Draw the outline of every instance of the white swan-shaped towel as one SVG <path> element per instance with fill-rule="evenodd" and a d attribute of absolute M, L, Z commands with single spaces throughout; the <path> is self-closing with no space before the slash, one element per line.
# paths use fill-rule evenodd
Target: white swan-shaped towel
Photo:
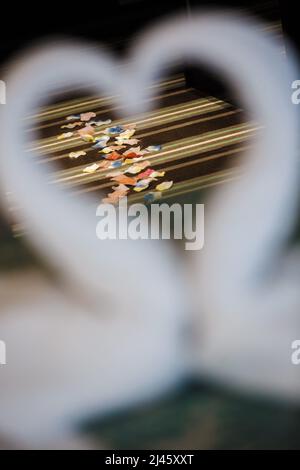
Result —
<path fill-rule="evenodd" d="M 299 256 L 286 263 L 281 253 L 295 219 L 298 181 L 297 111 L 289 99 L 290 85 L 298 73 L 294 61 L 280 56 L 275 45 L 258 32 L 255 25 L 238 17 L 214 13 L 194 14 L 192 19 L 178 17 L 158 25 L 145 34 L 131 53 L 129 66 L 125 67 L 122 77 L 115 70 L 116 66 L 106 53 L 92 51 L 83 44 L 66 43 L 54 44 L 35 50 L 11 66 L 6 80 L 8 87 L 7 104 L 1 110 L 0 176 L 2 191 L 12 191 L 16 202 L 22 205 L 22 216 L 27 228 L 29 239 L 60 275 L 62 289 L 36 273 L 22 278 L 1 280 L 0 336 L 7 342 L 8 365 L 0 370 L 0 432 L 29 445 L 43 445 L 68 434 L 78 418 L 95 411 L 103 413 L 150 398 L 165 390 L 191 372 L 285 397 L 299 399 L 300 385 L 299 372 L 290 362 L 290 342 L 300 334 L 298 278 Z M 183 267 L 168 244 L 150 241 L 99 241 L 96 237 L 96 200 L 72 198 L 57 186 L 47 184 L 47 172 L 34 163 L 34 156 L 28 151 L 23 119 L 41 104 L 43 97 L 53 90 L 53 84 L 60 87 L 76 84 L 96 83 L 95 91 L 118 95 L 129 112 L 144 111 L 151 81 L 181 56 L 202 62 L 220 70 L 237 89 L 245 106 L 264 127 L 255 148 L 247 155 L 242 178 L 225 189 L 219 189 L 208 204 L 205 248 Z M 183 332 L 187 325 L 200 334 L 198 342 L 187 345 Z M 191 295 L 185 271 L 193 269 L 195 286 Z M 12 302 L 9 292 L 12 285 L 16 293 Z M 152 295 L 157 289 L 161 296 Z"/>

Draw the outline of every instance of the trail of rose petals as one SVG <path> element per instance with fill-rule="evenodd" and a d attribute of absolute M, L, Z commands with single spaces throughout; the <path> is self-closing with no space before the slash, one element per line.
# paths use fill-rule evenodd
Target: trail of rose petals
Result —
<path fill-rule="evenodd" d="M 162 145 L 151 145 L 143 149 L 137 144 L 141 141 L 136 138 L 132 138 L 136 131 L 136 124 L 133 123 L 108 127 L 102 130 L 102 135 L 95 137 L 96 128 L 112 123 L 111 119 L 101 120 L 91 120 L 96 117 L 96 113 L 91 111 L 75 115 L 67 116 L 66 121 L 75 121 L 60 127 L 63 129 L 72 129 L 84 125 L 82 128 L 77 130 L 76 133 L 82 140 L 92 143 L 92 149 L 99 149 L 99 156 L 103 161 L 89 165 L 83 169 L 84 173 L 92 174 L 99 169 L 111 169 L 105 176 L 118 184 L 118 186 L 113 186 L 111 192 L 101 201 L 104 203 L 116 204 L 119 200 L 127 195 L 129 191 L 141 192 L 147 189 L 151 183 L 165 176 L 165 171 L 157 171 L 152 168 L 148 168 L 151 163 L 149 160 L 144 160 L 144 156 L 149 153 L 161 151 Z M 155 190 L 145 194 L 144 199 L 148 204 L 162 197 L 162 192 L 171 188 L 174 181 L 164 181 L 156 186 Z M 75 159 L 86 155 L 86 151 L 69 152 L 69 158 Z M 74 132 L 66 132 L 57 137 L 59 139 L 65 139 L 73 136 Z M 115 139 L 113 144 L 108 145 L 108 141 Z M 119 152 L 129 146 L 123 153 Z M 125 166 L 123 170 L 120 167 Z"/>

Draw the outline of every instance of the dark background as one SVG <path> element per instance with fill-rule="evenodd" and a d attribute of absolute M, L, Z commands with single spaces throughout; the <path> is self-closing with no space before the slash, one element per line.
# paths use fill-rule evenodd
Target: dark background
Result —
<path fill-rule="evenodd" d="M 121 55 L 125 53 L 132 37 L 138 32 L 154 22 L 157 18 L 163 18 L 180 11 L 188 13 L 199 7 L 218 7 L 235 8 L 250 13 L 267 22 L 279 21 L 283 19 L 284 31 L 296 40 L 296 29 L 290 20 L 294 15 L 293 9 L 286 1 L 270 0 L 165 0 L 105 0 L 78 2 L 50 0 L 31 5 L 27 3 L 11 3 L 6 5 L 7 10 L 2 21 L 3 26 L 0 30 L 0 74 L 2 66 L 19 51 L 50 36 L 70 37 L 80 37 L 97 41 L 104 44 Z M 209 70 L 189 67 L 185 66 L 184 72 L 186 77 L 187 85 L 199 90 L 203 93 L 235 102 L 235 98 L 225 84 Z"/>
<path fill-rule="evenodd" d="M 32 42 L 54 34 L 79 36 L 97 40 L 110 45 L 121 52 L 125 49 L 128 41 L 132 35 L 157 18 L 166 16 L 173 12 L 191 9 L 203 6 L 212 6 L 241 7 L 254 12 L 264 19 L 277 19 L 280 15 L 278 6 L 280 2 L 280 8 L 286 30 L 295 36 L 295 29 L 289 22 L 294 15 L 293 9 L 289 7 L 288 2 L 281 2 L 271 0 L 227 0 L 208 1 L 196 0 L 123 0 L 73 1 L 42 0 L 43 2 L 12 2 L 7 2 L 2 7 L 0 35 L 0 64 L 16 52 Z"/>

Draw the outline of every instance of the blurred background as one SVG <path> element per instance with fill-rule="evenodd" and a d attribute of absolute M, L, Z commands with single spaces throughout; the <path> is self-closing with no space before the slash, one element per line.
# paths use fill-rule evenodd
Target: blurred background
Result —
<path fill-rule="evenodd" d="M 146 116 L 120 120 L 113 97 L 86 95 L 83 90 L 72 90 L 62 95 L 58 93 L 51 96 L 43 109 L 37 110 L 39 127 L 31 128 L 28 116 L 29 132 L 39 136 L 32 141 L 33 147 L 39 149 L 40 159 L 37 164 L 51 163 L 52 181 L 67 187 L 76 193 L 109 194 L 114 183 L 104 167 L 98 171 L 84 171 L 97 161 L 97 151 L 85 140 L 73 135 L 60 139 L 61 134 L 73 129 L 62 129 L 71 122 L 67 117 L 84 113 L 94 113 L 97 120 L 111 120 L 111 126 L 136 124 L 134 138 L 138 139 L 142 148 L 159 145 L 160 151 L 152 150 L 152 169 L 164 173 L 164 180 L 173 182 L 171 188 L 161 194 L 161 200 L 188 202 L 205 199 L 215 185 L 230 184 L 238 175 L 236 163 L 250 146 L 257 129 L 255 123 L 250 122 L 229 85 L 204 68 L 200 69 L 189 64 L 179 64 L 160 82 L 156 84 L 157 94 L 154 110 Z M 166 397 L 147 406 L 139 407 L 101 419 L 94 415 L 82 423 L 81 430 L 97 439 L 101 447 L 121 449 L 277 449 L 300 448 L 300 409 L 294 406 L 228 392 L 207 383 L 188 383 Z M 166 17 L 177 11 L 184 11 L 190 16 L 195 8 L 205 5 L 212 6 L 212 2 L 175 0 L 171 2 L 142 0 L 109 0 L 107 5 L 88 3 L 70 5 L 67 11 L 49 2 L 43 12 L 40 5 L 36 6 L 39 18 L 28 23 L 22 19 L 24 14 L 35 18 L 36 12 L 23 5 L 17 7 L 8 32 L 0 31 L 0 54 L 1 70 L 5 71 L 6 61 L 25 46 L 55 34 L 61 36 L 77 36 L 103 43 L 120 56 L 124 55 L 133 36 L 156 19 Z M 42 266 L 41 262 L 28 246 L 23 229 L 18 223 L 17 211 L 14 207 L 9 221 L 0 214 L 0 269 L 3 273 L 32 266 Z M 245 1 L 225 3 L 237 10 L 247 12 L 264 21 L 264 33 L 278 38 L 282 54 L 286 53 L 283 31 L 286 27 L 285 18 L 277 1 Z M 151 203 L 152 185 L 144 192 L 128 192 L 129 201 Z M 70 152 L 82 152 L 78 157 L 70 157 Z"/>

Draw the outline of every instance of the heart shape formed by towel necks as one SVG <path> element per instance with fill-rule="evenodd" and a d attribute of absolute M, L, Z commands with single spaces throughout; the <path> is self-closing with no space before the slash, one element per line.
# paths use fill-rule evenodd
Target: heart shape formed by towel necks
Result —
<path fill-rule="evenodd" d="M 108 240 L 99 244 L 95 234 L 95 206 L 83 197 L 80 202 L 67 196 L 63 190 L 45 185 L 47 175 L 40 165 L 34 165 L 29 151 L 24 159 L 24 150 L 28 143 L 20 121 L 36 109 L 44 96 L 53 90 L 53 83 L 60 87 L 95 83 L 94 91 L 116 96 L 128 114 L 148 111 L 155 88 L 150 86 L 165 70 L 180 58 L 200 64 L 204 63 L 223 74 L 236 88 L 245 107 L 264 129 L 252 150 L 246 155 L 243 177 L 229 187 L 217 190 L 210 204 L 206 219 L 206 245 L 203 254 L 196 255 L 196 287 L 193 302 L 198 306 L 196 323 L 211 325 L 206 331 L 209 344 L 232 344 L 224 334 L 226 324 L 242 326 L 240 319 L 243 312 L 271 312 L 278 299 L 269 295 L 262 296 L 257 281 L 259 273 L 266 272 L 274 261 L 275 254 L 288 236 L 295 219 L 298 181 L 297 128 L 297 109 L 292 107 L 289 94 L 292 81 L 299 75 L 293 59 L 283 61 L 275 43 L 257 31 L 256 25 L 237 16 L 214 13 L 194 14 L 192 18 L 177 17 L 154 26 L 137 40 L 129 56 L 129 61 L 121 68 L 104 50 L 95 52 L 82 43 L 69 43 L 53 44 L 36 51 L 12 68 L 7 80 L 11 94 L 2 119 L 2 131 L 6 138 L 1 143 L 1 176 L 4 189 L 14 191 L 16 200 L 22 203 L 24 217 L 29 223 L 31 241 L 69 278 L 80 284 L 91 294 L 99 292 L 116 299 L 112 286 L 126 278 L 132 289 L 139 283 L 138 302 L 143 302 L 148 295 L 146 287 L 152 282 L 148 274 L 155 271 L 161 294 L 159 302 L 153 296 L 144 314 L 151 322 L 151 311 L 160 310 L 170 324 L 181 323 L 188 291 L 186 281 L 177 259 L 169 246 L 145 241 L 133 242 L 126 240 L 126 251 L 122 243 Z M 117 274 L 112 261 L 116 257 L 123 261 Z M 125 299 L 121 310 L 125 313 L 130 310 L 130 302 Z M 147 255 L 147 266 L 140 281 L 140 269 Z M 135 274 L 128 277 L 127 268 L 130 264 Z M 287 299 L 284 295 L 280 300 L 281 309 Z M 219 358 L 218 353 L 212 349 L 214 357 Z"/>

